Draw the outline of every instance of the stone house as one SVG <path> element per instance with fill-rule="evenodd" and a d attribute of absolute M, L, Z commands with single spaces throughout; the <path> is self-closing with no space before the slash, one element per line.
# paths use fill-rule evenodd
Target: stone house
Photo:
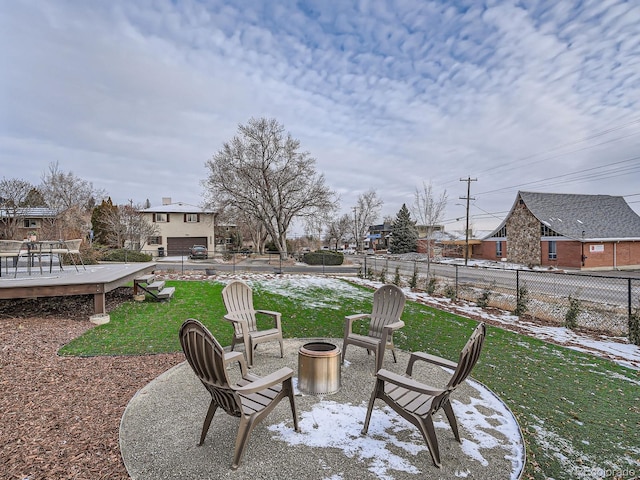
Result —
<path fill-rule="evenodd" d="M 640 218 L 620 196 L 524 192 L 520 191 L 517 195 L 514 204 L 506 218 L 495 230 L 483 239 L 481 247 L 474 250 L 475 258 L 498 260 L 506 259 L 510 262 L 532 265 L 592 270 L 629 269 L 640 268 Z"/>

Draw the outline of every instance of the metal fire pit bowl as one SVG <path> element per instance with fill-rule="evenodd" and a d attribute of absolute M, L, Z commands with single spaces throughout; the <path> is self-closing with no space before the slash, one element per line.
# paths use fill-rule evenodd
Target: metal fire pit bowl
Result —
<path fill-rule="evenodd" d="M 330 394 L 335 393 L 340 389 L 341 373 L 341 349 L 333 344 L 326 342 L 311 342 L 305 344 L 299 349 L 298 360 L 298 387 L 302 392 L 310 394 Z"/>

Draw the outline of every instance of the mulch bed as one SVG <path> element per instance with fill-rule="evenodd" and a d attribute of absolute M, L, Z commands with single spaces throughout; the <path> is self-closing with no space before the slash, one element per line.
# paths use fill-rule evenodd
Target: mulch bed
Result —
<path fill-rule="evenodd" d="M 182 353 L 143 356 L 61 357 L 57 355 L 58 349 L 93 326 L 87 319 L 93 312 L 93 296 L 79 296 L 60 299 L 12 300 L 0 302 L 0 455 L 0 478 L 27 480 L 59 478 L 94 479 L 129 479 L 121 458 L 118 441 L 120 420 L 128 402 L 137 391 L 158 375 L 184 360 Z M 107 311 L 112 310 L 120 301 L 131 299 L 131 289 L 123 288 L 107 293 Z"/>

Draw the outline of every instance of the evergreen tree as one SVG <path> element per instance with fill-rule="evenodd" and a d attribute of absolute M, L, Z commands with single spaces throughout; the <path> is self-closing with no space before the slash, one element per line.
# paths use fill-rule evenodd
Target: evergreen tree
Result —
<path fill-rule="evenodd" d="M 391 228 L 392 234 L 390 248 L 390 253 L 399 254 L 411 252 L 415 252 L 417 248 L 418 232 L 414 222 L 411 218 L 410 213 L 405 204 L 403 204 L 394 221 Z"/>
<path fill-rule="evenodd" d="M 105 220 L 113 212 L 118 210 L 118 207 L 114 205 L 110 197 L 106 200 L 103 200 L 100 205 L 94 208 L 92 213 L 91 220 L 92 227 L 94 234 L 94 239 L 93 241 L 103 245 L 108 245 L 108 237 L 110 230 Z"/>

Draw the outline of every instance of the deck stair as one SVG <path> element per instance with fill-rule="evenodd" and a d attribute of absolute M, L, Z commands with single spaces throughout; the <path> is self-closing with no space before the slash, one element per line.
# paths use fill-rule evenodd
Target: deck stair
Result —
<path fill-rule="evenodd" d="M 134 295 L 139 294 L 141 290 L 158 300 L 167 300 L 171 298 L 175 292 L 175 287 L 165 287 L 165 282 L 161 280 L 156 280 L 154 274 L 148 274 L 134 279 Z"/>

